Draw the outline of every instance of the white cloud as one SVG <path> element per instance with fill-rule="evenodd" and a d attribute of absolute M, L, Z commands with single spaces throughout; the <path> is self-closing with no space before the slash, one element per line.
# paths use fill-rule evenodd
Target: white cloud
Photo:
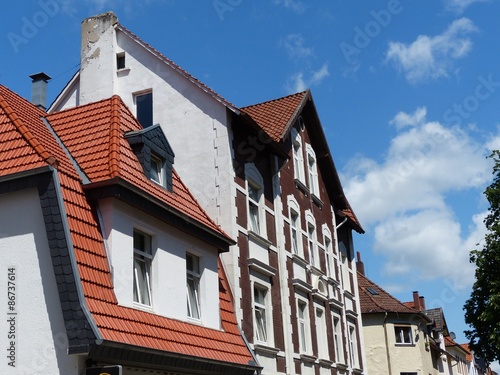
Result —
<path fill-rule="evenodd" d="M 312 72 L 311 77 L 305 80 L 304 75 L 302 72 L 297 73 L 292 76 L 287 84 L 287 91 L 291 92 L 291 93 L 304 91 L 312 86 L 321 84 L 324 79 L 329 76 L 328 66 L 325 62 L 321 68 L 316 71 Z"/>
<path fill-rule="evenodd" d="M 300 14 L 304 13 L 306 9 L 306 5 L 301 1 L 297 0 L 274 0 L 274 4 L 278 5 L 282 5 L 286 8 L 291 10 L 298 14 Z"/>
<path fill-rule="evenodd" d="M 408 114 L 404 112 L 399 112 L 389 123 L 395 125 L 398 130 L 407 126 L 415 126 L 421 124 L 425 119 L 427 112 L 426 107 L 420 107 L 412 114 Z"/>
<path fill-rule="evenodd" d="M 464 12 L 466 8 L 475 3 L 484 2 L 490 1 L 488 0 L 444 0 L 445 8 L 448 10 L 453 12 L 457 14 L 460 14 Z"/>
<path fill-rule="evenodd" d="M 468 194 L 475 203 L 481 198 L 485 185 L 491 180 L 491 162 L 484 157 L 489 153 L 487 144 L 479 144 L 464 130 L 457 127 L 448 128 L 437 122 L 425 121 L 426 108 L 419 108 L 412 114 L 399 113 L 392 122 L 400 125 L 398 134 L 392 139 L 384 160 L 380 162 L 359 156 L 353 159 L 344 170 L 345 191 L 359 219 L 367 231 L 374 233 L 374 250 L 387 259 L 384 269 L 387 274 L 412 275 L 420 279 L 448 279 L 460 287 L 470 286 L 473 279 L 473 268 L 468 261 L 469 251 L 475 248 L 475 244 L 484 237 L 483 212 L 475 215 L 464 225 L 449 202 L 454 193 Z"/>
<path fill-rule="evenodd" d="M 294 59 L 297 58 L 304 58 L 312 56 L 314 51 L 313 48 L 305 46 L 305 40 L 302 35 L 298 34 L 289 34 L 283 39 L 281 41 L 280 45 L 285 48 L 290 58 Z"/>
<path fill-rule="evenodd" d="M 460 18 L 452 23 L 442 34 L 432 37 L 424 35 L 419 35 L 414 42 L 408 45 L 400 42 L 390 42 L 388 50 L 386 54 L 386 61 L 390 61 L 394 63 L 398 69 L 404 73 L 407 80 L 412 83 L 448 76 L 448 71 L 453 68 L 453 61 L 464 57 L 471 51 L 472 43 L 468 35 L 477 30 L 472 21 L 466 18 Z"/>

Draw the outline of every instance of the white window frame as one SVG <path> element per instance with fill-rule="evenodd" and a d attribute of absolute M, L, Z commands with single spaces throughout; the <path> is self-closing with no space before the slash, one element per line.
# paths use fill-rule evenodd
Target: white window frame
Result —
<path fill-rule="evenodd" d="M 150 179 L 156 183 L 162 186 L 165 186 L 166 177 L 165 170 L 165 161 L 160 157 L 154 154 L 151 154 L 150 171 Z"/>
<path fill-rule="evenodd" d="M 269 315 L 271 310 L 269 308 L 269 290 L 267 287 L 257 283 L 253 283 L 253 305 L 254 337 L 254 341 L 266 344 L 270 343 L 269 342 L 269 325 L 270 319 Z M 257 295 L 261 296 L 263 301 L 257 301 Z"/>
<path fill-rule="evenodd" d="M 297 298 L 297 325 L 298 329 L 299 349 L 300 353 L 305 354 L 309 353 L 311 348 L 310 331 L 309 306 L 308 300 L 301 298 Z M 305 307 L 302 310 L 301 306 Z"/>
<path fill-rule="evenodd" d="M 151 307 L 152 305 L 152 281 L 151 273 L 153 257 L 152 244 L 152 236 L 144 232 L 134 228 L 133 233 L 133 245 L 134 251 L 133 262 L 134 260 L 133 267 L 134 272 L 133 279 L 133 302 L 141 305 Z M 137 236 L 144 236 L 144 248 L 137 248 L 136 243 Z"/>
<path fill-rule="evenodd" d="M 309 188 L 310 192 L 319 198 L 319 184 L 317 168 L 317 161 L 315 153 L 313 149 L 310 144 L 306 144 L 307 163 Z"/>
<path fill-rule="evenodd" d="M 352 292 L 351 287 L 351 273 L 349 269 L 349 263 L 348 258 L 344 251 L 340 251 L 340 255 L 341 265 L 340 269 L 341 271 L 342 284 L 343 290 L 347 291 Z M 339 245 L 342 244 L 341 242 Z"/>
<path fill-rule="evenodd" d="M 188 252 L 186 254 L 186 291 L 187 311 L 187 315 L 190 319 L 201 320 L 202 313 L 200 299 L 201 268 L 201 258 L 198 256 Z M 192 261 L 193 269 L 188 269 L 188 259 L 189 257 L 197 261 L 195 262 Z"/>
<path fill-rule="evenodd" d="M 305 181 L 304 165 L 302 140 L 301 137 L 295 128 L 293 128 L 291 133 L 292 141 L 293 166 L 294 170 L 294 178 L 304 183 Z"/>
<path fill-rule="evenodd" d="M 290 249 L 291 253 L 299 256 L 303 257 L 302 239 L 301 218 L 300 211 L 300 207 L 293 196 L 289 196 L 287 200 L 288 205 L 289 209 L 290 231 Z M 294 221 L 292 218 L 293 214 L 297 214 L 297 218 L 294 226 Z M 294 231 L 296 235 L 296 250 L 294 243 Z"/>
<path fill-rule="evenodd" d="M 319 358 L 328 359 L 329 355 L 328 348 L 329 348 L 327 335 L 326 316 L 326 312 L 324 307 L 315 304 L 315 317 L 317 340 L 318 354 Z"/>
<path fill-rule="evenodd" d="M 351 363 L 350 363 L 352 368 L 359 368 L 359 363 L 358 342 L 357 337 L 356 326 L 352 324 L 348 324 L 348 332 L 350 355 Z"/>
<path fill-rule="evenodd" d="M 322 229 L 323 235 L 323 241 L 325 253 L 326 262 L 326 266 L 327 276 L 335 280 L 334 260 L 333 245 L 331 233 L 328 227 L 324 224 Z"/>
<path fill-rule="evenodd" d="M 335 356 L 337 363 L 344 363 L 344 345 L 342 337 L 342 321 L 340 315 L 334 313 L 332 321 L 333 325 L 334 344 Z"/>
<path fill-rule="evenodd" d="M 309 209 L 306 213 L 306 227 L 308 247 L 310 264 L 315 267 L 319 267 L 319 259 L 317 237 L 316 226 L 316 222 Z"/>
<path fill-rule="evenodd" d="M 264 238 L 267 238 L 265 200 L 264 193 L 264 182 L 262 177 L 253 163 L 250 163 L 245 165 L 247 199 L 248 225 L 248 230 Z M 254 198 L 250 196 L 250 189 L 254 189 L 258 196 Z M 253 217 L 251 207 L 257 208 L 257 216 Z"/>
<path fill-rule="evenodd" d="M 413 340 L 412 327 L 408 325 L 394 325 L 395 341 L 396 345 L 413 345 Z M 404 335 L 406 331 L 407 335 Z"/>

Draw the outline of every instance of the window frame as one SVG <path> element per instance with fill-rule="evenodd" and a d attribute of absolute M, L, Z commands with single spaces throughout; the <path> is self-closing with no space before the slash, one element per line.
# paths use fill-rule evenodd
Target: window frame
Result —
<path fill-rule="evenodd" d="M 344 363 L 345 359 L 344 354 L 344 344 L 342 334 L 342 322 L 340 314 L 333 313 L 332 315 L 333 331 L 334 343 L 335 359 L 337 363 Z"/>
<path fill-rule="evenodd" d="M 315 317 L 316 329 L 318 353 L 318 358 L 328 359 L 329 356 L 328 347 L 329 349 L 327 333 L 326 316 L 326 310 L 323 306 L 315 305 Z M 318 318 L 318 312 L 322 313 Z"/>
<path fill-rule="evenodd" d="M 394 327 L 395 340 L 395 344 L 398 346 L 410 346 L 414 345 L 413 335 L 412 328 L 410 325 L 399 324 L 395 324 Z M 408 334 L 409 338 L 409 342 L 405 342 L 405 332 Z M 399 339 L 400 341 L 397 340 Z"/>
<path fill-rule="evenodd" d="M 261 284 L 255 283 L 253 285 L 253 293 L 252 297 L 253 305 L 253 312 L 254 334 L 254 341 L 260 343 L 269 344 L 269 319 L 268 315 L 270 310 L 268 307 L 269 303 L 268 301 L 269 289 Z M 262 296 L 263 301 L 257 301 L 256 295 Z M 258 311 L 260 314 L 260 319 L 256 316 Z M 264 337 L 261 337 L 262 333 Z M 257 294 L 262 293 L 264 294 Z"/>
<path fill-rule="evenodd" d="M 353 324 L 348 324 L 347 330 L 348 329 L 349 346 L 351 365 L 352 368 L 359 368 L 359 355 L 358 346 L 357 333 L 356 326 Z"/>
<path fill-rule="evenodd" d="M 309 304 L 307 300 L 302 298 L 297 298 L 297 322 L 299 345 L 299 351 L 301 354 L 305 354 L 309 353 L 311 345 L 310 340 L 310 334 L 309 321 L 310 323 L 309 314 Z M 303 306 L 303 309 L 300 307 Z"/>
<path fill-rule="evenodd" d="M 247 221 L 248 219 L 247 227 L 249 231 L 262 238 L 267 238 L 266 217 L 264 186 L 264 181 L 258 170 L 252 162 L 245 165 L 247 208 Z M 250 188 L 256 192 L 257 196 L 252 198 Z M 254 209 L 253 214 L 252 213 L 252 208 Z M 253 220 L 257 218 L 257 221 Z"/>
<path fill-rule="evenodd" d="M 187 315 L 189 319 L 201 320 L 202 314 L 200 294 L 201 274 L 201 258 L 198 256 L 189 252 L 186 252 L 186 287 Z M 196 259 L 196 267 L 194 267 L 195 262 L 191 262 L 193 265 L 193 269 L 189 269 L 188 264 L 188 257 L 191 257 L 193 260 Z M 194 301 L 196 309 L 193 311 L 193 301 Z M 189 284 L 191 280 L 192 284 Z"/>
<path fill-rule="evenodd" d="M 165 187 L 166 179 L 165 164 L 165 160 L 158 156 L 158 155 L 151 153 L 150 170 L 150 179 L 154 182 L 164 187 Z M 154 171 L 156 175 L 153 175 L 153 171 Z"/>
<path fill-rule="evenodd" d="M 306 144 L 307 165 L 308 171 L 308 184 L 310 192 L 318 198 L 320 197 L 319 188 L 319 181 L 317 167 L 317 160 L 315 152 L 310 144 Z"/>
<path fill-rule="evenodd" d="M 290 252 L 294 255 L 298 256 L 303 257 L 302 231 L 301 224 L 301 219 L 300 208 L 294 197 L 290 195 L 287 200 L 289 213 L 290 229 Z M 293 220 L 293 215 L 296 215 L 296 220 Z M 295 242 L 294 240 L 294 231 L 296 236 Z"/>
<path fill-rule="evenodd" d="M 309 263 L 315 267 L 319 267 L 319 259 L 317 238 L 316 223 L 312 213 L 308 210 L 306 213 L 306 226 L 307 240 L 309 256 Z"/>
<path fill-rule="evenodd" d="M 153 258 L 152 240 L 152 236 L 138 229 L 133 228 L 133 271 L 134 269 L 133 278 L 133 302 L 142 306 L 152 307 L 153 303 L 152 278 L 151 274 Z M 136 248 L 136 244 L 137 236 L 143 236 L 144 240 L 144 249 Z M 137 266 L 138 261 L 139 262 L 144 265 L 144 272 L 139 279 L 138 269 L 143 269 Z M 147 292 L 144 296 L 142 295 L 144 291 Z"/>
<path fill-rule="evenodd" d="M 292 137 L 292 153 L 294 176 L 295 179 L 305 184 L 304 157 L 302 139 L 300 135 L 297 130 L 293 128 L 291 133 Z"/>

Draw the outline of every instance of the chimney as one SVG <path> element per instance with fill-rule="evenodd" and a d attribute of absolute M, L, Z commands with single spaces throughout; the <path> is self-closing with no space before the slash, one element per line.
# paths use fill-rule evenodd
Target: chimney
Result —
<path fill-rule="evenodd" d="M 364 263 L 362 262 L 360 253 L 358 250 L 357 255 L 357 269 L 364 277 L 365 273 Z"/>
<path fill-rule="evenodd" d="M 31 102 L 38 107 L 46 111 L 47 82 L 51 79 L 46 73 L 40 72 L 29 76 L 32 80 L 32 87 Z"/>
<path fill-rule="evenodd" d="M 420 303 L 420 310 L 422 311 L 426 310 L 425 299 L 425 297 L 421 296 L 419 297 Z"/>
<path fill-rule="evenodd" d="M 419 311 L 421 311 L 420 300 L 418 291 L 414 291 L 413 294 L 413 300 L 414 308 Z"/>

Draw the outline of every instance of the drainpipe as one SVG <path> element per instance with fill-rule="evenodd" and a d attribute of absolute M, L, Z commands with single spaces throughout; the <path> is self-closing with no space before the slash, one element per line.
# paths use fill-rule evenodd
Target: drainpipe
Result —
<path fill-rule="evenodd" d="M 384 321 L 383 325 L 384 329 L 385 340 L 386 352 L 388 367 L 388 375 L 392 375 L 392 371 L 390 358 L 389 347 L 387 329 L 387 318 L 388 314 L 389 313 L 385 312 Z"/>

